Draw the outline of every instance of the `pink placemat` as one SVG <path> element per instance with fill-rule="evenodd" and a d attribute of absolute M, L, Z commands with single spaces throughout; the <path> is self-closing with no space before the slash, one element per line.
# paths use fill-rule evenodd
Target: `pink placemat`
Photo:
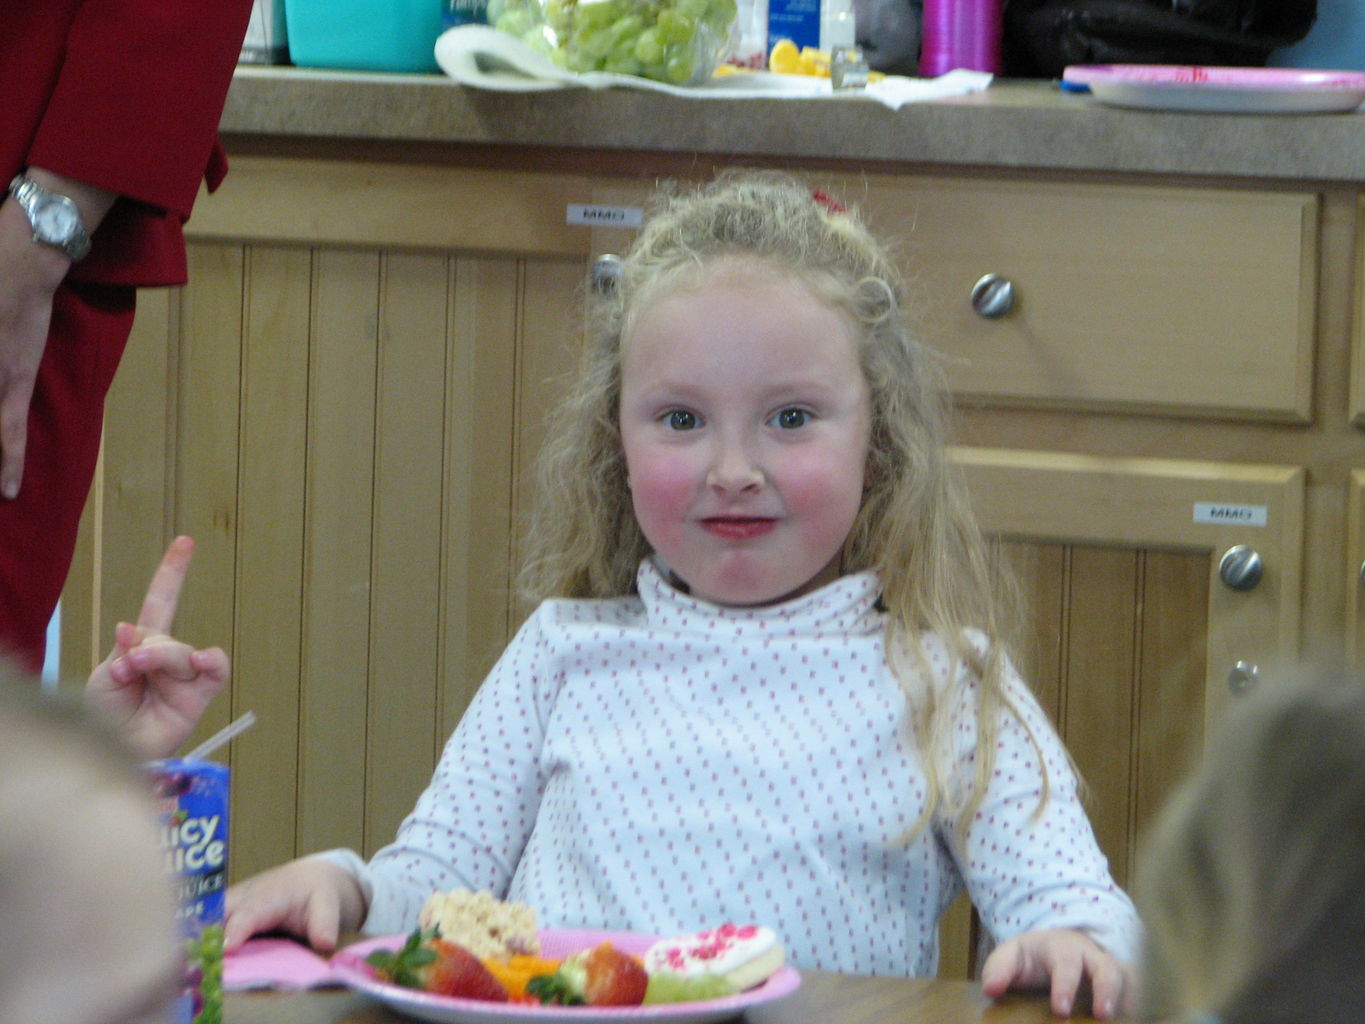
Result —
<path fill-rule="evenodd" d="M 343 981 L 336 975 L 327 959 L 300 943 L 284 938 L 253 938 L 233 953 L 224 956 L 223 983 L 226 991 L 236 991 L 268 989 L 294 990 L 343 985 Z"/>

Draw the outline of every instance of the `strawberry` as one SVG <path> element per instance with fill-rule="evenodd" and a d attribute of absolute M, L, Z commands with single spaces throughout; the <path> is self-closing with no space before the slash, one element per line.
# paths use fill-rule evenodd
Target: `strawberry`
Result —
<path fill-rule="evenodd" d="M 462 946 L 436 938 L 430 944 L 438 958 L 428 967 L 423 987 L 434 994 L 493 1002 L 508 1002 L 508 991 L 478 958 Z"/>
<path fill-rule="evenodd" d="M 586 1003 L 592 1006 L 637 1006 L 642 1003 L 648 983 L 648 974 L 637 959 L 614 948 L 610 942 L 603 942 L 589 952 L 585 961 L 586 977 L 584 992 Z"/>
<path fill-rule="evenodd" d="M 440 939 L 435 931 L 414 930 L 398 951 L 375 951 L 366 959 L 380 977 L 395 984 L 447 996 L 496 1002 L 508 1002 L 507 990 L 480 960 L 462 946 Z"/>

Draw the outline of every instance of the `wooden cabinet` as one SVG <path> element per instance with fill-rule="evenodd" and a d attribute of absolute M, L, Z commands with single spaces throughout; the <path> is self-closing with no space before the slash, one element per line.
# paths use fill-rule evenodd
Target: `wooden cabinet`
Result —
<path fill-rule="evenodd" d="M 572 203 L 614 213 L 638 211 L 658 174 L 705 175 L 712 163 L 681 157 L 519 150 L 499 168 L 470 153 L 343 152 L 299 140 L 237 152 L 224 190 L 196 210 L 188 288 L 143 294 L 133 343 L 110 401 L 106 448 L 64 605 L 63 663 L 74 673 L 102 653 L 117 618 L 130 616 L 167 537 L 189 531 L 200 544 L 179 628 L 190 639 L 227 645 L 237 667 L 231 697 L 213 709 L 206 731 L 251 708 L 260 724 L 233 744 L 233 872 L 236 878 L 302 852 L 344 843 L 370 852 L 393 835 L 478 683 L 524 612 L 511 591 L 522 514 L 532 498 L 527 474 L 562 375 L 573 363 L 584 279 L 592 256 L 627 245 L 630 230 L 568 222 Z M 896 241 L 921 305 L 914 310 L 959 400 L 954 453 L 986 528 L 1023 581 L 1033 611 L 1020 657 L 1087 779 L 1096 831 L 1121 880 L 1129 877 L 1143 826 L 1245 677 L 1302 654 L 1365 653 L 1360 565 L 1365 559 L 1365 392 L 1355 253 L 1361 200 L 1346 186 L 1131 179 L 838 165 L 809 172 L 863 207 L 877 232 Z M 975 314 L 968 295 L 986 273 L 1010 279 L 1015 306 L 1001 318 Z M 1218 571 L 1226 551 L 1254 548 L 1264 571 L 1253 589 L 1232 590 Z M 944 974 L 966 971 L 965 915 L 945 923 Z"/>
<path fill-rule="evenodd" d="M 1105 183 L 959 180 L 939 177 L 873 176 L 849 185 L 879 228 L 901 239 L 927 329 L 945 340 L 946 370 L 955 394 L 965 401 L 1239 417 L 1301 422 L 1309 417 L 1316 292 L 1317 203 L 1312 194 L 1148 187 Z M 978 316 L 969 300 L 974 284 L 988 274 L 1010 284 L 1014 308 L 999 317 Z"/>
<path fill-rule="evenodd" d="M 1298 647 L 1305 473 L 1300 467 L 1109 457 L 1000 448 L 958 448 L 953 455 L 972 493 L 983 527 L 1001 541 L 1003 560 L 1021 582 L 1032 614 L 1017 644 L 1022 669 L 1049 712 L 1081 773 L 1090 820 L 1118 881 L 1131 881 L 1145 827 L 1200 751 L 1203 735 L 1236 696 Z M 965 901 L 960 901 L 943 925 L 944 974 L 967 973 L 971 933 Z M 1256 585 L 1244 591 L 1228 586 L 1220 570 L 1225 554 L 1238 548 L 1253 548 L 1264 570 Z"/>
<path fill-rule="evenodd" d="M 1090 790 L 1092 820 L 1119 879 L 1128 879 L 1139 833 L 1209 726 L 1221 716 L 1232 696 L 1252 685 L 1259 666 L 1272 667 L 1297 646 L 1305 473 L 1299 468 L 1137 458 L 1120 460 L 1075 454 L 968 448 L 955 451 L 986 529 L 1006 542 L 1010 558 L 1030 594 L 1036 624 L 1022 653 L 1028 673 L 1078 762 Z M 1223 556 L 1240 545 L 1254 549 L 1264 568 L 1260 580 L 1249 589 L 1234 589 L 1221 578 Z"/>

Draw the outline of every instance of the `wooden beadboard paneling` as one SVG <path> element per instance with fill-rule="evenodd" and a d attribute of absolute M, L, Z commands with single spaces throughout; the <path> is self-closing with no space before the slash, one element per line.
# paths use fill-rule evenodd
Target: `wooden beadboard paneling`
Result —
<path fill-rule="evenodd" d="M 443 736 L 435 683 L 440 653 L 441 526 L 444 495 L 442 440 L 444 421 L 449 283 L 445 256 L 389 252 L 381 258 L 379 279 L 379 333 L 377 375 L 370 664 L 370 699 L 367 725 L 366 850 L 371 850 L 391 840 L 399 824 L 429 780 Z"/>
<path fill-rule="evenodd" d="M 1077 547 L 1069 552 L 1067 652 L 1060 720 L 1062 736 L 1079 768 L 1087 791 L 1087 808 L 1096 834 L 1117 878 L 1127 878 L 1134 707 L 1137 686 L 1135 646 L 1139 626 L 1136 587 L 1139 554 L 1129 549 Z"/>
<path fill-rule="evenodd" d="M 312 277 L 304 559 L 304 640 L 300 682 L 304 719 L 299 723 L 309 762 L 301 780 L 300 799 L 306 806 L 328 798 L 324 791 L 335 790 L 333 805 L 367 837 L 364 800 L 367 780 L 370 643 L 371 555 L 374 478 L 378 253 L 319 249 L 314 254 Z"/>
<path fill-rule="evenodd" d="M 462 256 L 452 260 L 450 270 L 453 299 L 448 330 L 450 339 L 446 371 L 447 397 L 442 435 L 445 452 L 445 477 L 441 540 L 442 585 L 441 668 L 437 683 L 442 735 L 450 735 L 477 687 L 503 649 L 510 627 L 508 574 L 511 568 L 511 517 L 513 468 L 514 406 L 508 401 L 509 385 L 515 379 L 520 269 L 515 259 Z"/>
<path fill-rule="evenodd" d="M 175 629 L 181 638 L 197 644 L 219 643 L 233 651 L 236 574 L 235 557 L 238 515 L 238 472 L 240 452 L 241 346 L 244 282 L 244 249 L 239 246 L 192 246 L 189 251 L 189 273 L 203 281 L 200 287 L 180 290 L 179 330 L 172 409 L 174 413 L 173 444 L 174 481 L 172 485 L 174 532 L 191 534 L 195 541 L 193 581 L 182 599 Z M 230 698 L 216 700 L 202 719 L 197 735 L 207 735 L 247 709 Z M 219 752 L 238 775 L 242 767 L 233 761 L 236 748 Z M 237 787 L 233 797 L 233 811 L 240 807 Z"/>
<path fill-rule="evenodd" d="M 1014 540 L 1000 542 L 1003 558 L 1017 579 L 1030 622 L 1019 643 L 1021 671 L 1066 743 L 1084 783 L 1083 798 L 1100 844 L 1120 885 L 1131 880 L 1145 824 L 1179 778 L 1203 731 L 1203 649 L 1207 609 L 1208 559 L 1201 553 Z M 942 950 L 940 977 L 965 977 L 970 963 L 970 905 L 960 898 L 943 918 L 939 931 Z"/>
<path fill-rule="evenodd" d="M 237 771 L 234 783 L 240 815 L 232 857 L 234 874 L 240 878 L 296 852 L 296 836 L 318 820 L 318 808 L 300 802 L 296 782 L 306 761 L 299 730 L 301 707 L 299 684 L 303 635 L 303 584 L 304 493 L 307 444 L 311 254 L 305 249 L 253 245 L 247 250 L 244 301 L 237 552 L 235 569 L 234 706 L 258 714 L 257 725 L 235 742 Z M 317 841 L 334 846 L 349 837 L 344 805 L 324 808 L 325 821 L 339 825 L 340 832 L 323 827 Z M 334 793 L 323 788 L 322 800 Z"/>
<path fill-rule="evenodd" d="M 1365 468 L 1353 470 L 1350 475 L 1347 495 L 1348 521 L 1346 536 L 1346 563 L 1343 584 L 1346 589 L 1347 624 L 1346 653 L 1351 664 L 1359 668 L 1365 668 Z"/>
<path fill-rule="evenodd" d="M 525 535 L 526 519 L 535 503 L 533 466 L 547 430 L 554 428 L 548 419 L 556 407 L 564 382 L 563 378 L 576 364 L 581 351 L 582 296 L 579 289 L 588 268 L 582 261 L 539 262 L 535 266 L 536 289 L 526 289 L 522 306 L 521 336 L 527 340 L 519 349 L 517 408 L 519 428 L 513 457 L 518 481 L 514 495 L 513 513 L 514 535 L 514 564 L 520 566 L 522 551 L 517 539 Z M 517 622 L 531 610 L 518 601 L 514 601 Z"/>
<path fill-rule="evenodd" d="M 1004 565 L 1014 576 L 1021 593 L 1022 611 L 1025 617 L 1016 653 L 1019 669 L 1053 722 L 1059 721 L 1062 682 L 1065 665 L 1066 623 L 1066 547 L 1058 544 L 1011 540 L 1000 543 Z"/>
<path fill-rule="evenodd" d="M 1201 553 L 1152 550 L 1144 553 L 1141 592 L 1141 626 L 1138 644 L 1140 685 L 1137 693 L 1136 752 L 1130 846 L 1135 855 L 1146 828 L 1167 795 L 1191 765 L 1202 746 L 1208 624 L 1208 601 L 1205 593 L 1210 575 L 1209 557 Z"/>

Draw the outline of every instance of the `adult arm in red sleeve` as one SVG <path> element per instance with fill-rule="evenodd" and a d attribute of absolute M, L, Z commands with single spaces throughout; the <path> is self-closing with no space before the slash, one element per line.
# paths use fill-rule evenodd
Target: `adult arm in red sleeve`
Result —
<path fill-rule="evenodd" d="M 249 0 L 59 0 L 40 20 L 19 18 L 9 29 L 25 36 L 11 40 L 15 53 L 0 48 L 0 59 L 24 61 L 6 79 L 0 75 L 14 110 L 0 121 L 5 133 L 0 150 L 7 160 L 28 168 L 36 181 L 76 199 L 88 231 L 94 232 L 118 195 L 133 201 L 113 208 L 110 228 L 98 236 L 91 260 L 78 273 L 91 279 L 127 283 L 169 283 L 183 279 L 183 244 L 179 233 L 207 171 L 221 177 L 221 153 L 217 149 L 217 127 L 251 9 Z M 39 365 L 46 345 L 54 292 L 70 269 L 65 254 L 30 240 L 25 219 L 12 201 L 0 205 L 0 500 L 18 494 L 26 455 L 28 413 Z"/>
<path fill-rule="evenodd" d="M 27 156 L 29 162 L 187 218 L 215 148 L 217 128 L 250 13 L 252 0 L 84 0 L 71 23 L 61 72 Z"/>

